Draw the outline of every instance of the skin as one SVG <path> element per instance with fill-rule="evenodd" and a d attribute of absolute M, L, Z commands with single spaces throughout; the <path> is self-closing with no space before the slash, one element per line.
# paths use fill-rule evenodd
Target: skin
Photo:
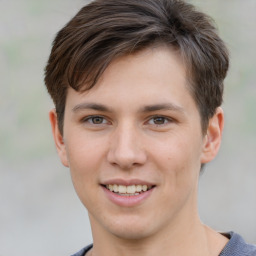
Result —
<path fill-rule="evenodd" d="M 158 254 L 164 256 L 176 255 L 189 256 L 218 255 L 227 242 L 227 238 L 205 226 L 200 221 L 197 208 L 197 196 L 198 182 L 201 164 L 211 161 L 216 155 L 219 149 L 223 127 L 223 112 L 221 108 L 217 108 L 215 114 L 209 122 L 207 133 L 202 135 L 199 111 L 188 89 L 184 64 L 177 53 L 167 47 L 157 47 L 117 59 L 110 64 L 95 87 L 84 93 L 77 92 L 69 87 L 67 95 L 64 122 L 64 134 L 59 132 L 55 110 L 50 111 L 50 119 L 53 133 L 58 153 L 63 164 L 70 168 L 73 184 L 80 199 L 87 209 L 91 224 L 94 243 L 93 251 L 89 252 L 95 256 L 112 255 L 145 255 L 149 256 Z M 150 195 L 140 203 L 132 207 L 121 206 L 114 203 L 107 197 L 102 185 L 111 179 L 118 179 L 125 180 L 138 179 L 149 183 L 155 186 Z"/>

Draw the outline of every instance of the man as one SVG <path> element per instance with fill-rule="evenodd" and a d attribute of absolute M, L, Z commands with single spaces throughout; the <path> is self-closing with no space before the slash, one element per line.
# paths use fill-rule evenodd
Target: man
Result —
<path fill-rule="evenodd" d="M 245 243 L 238 234 L 232 233 L 221 234 L 201 223 L 197 208 L 197 196 L 198 180 L 201 168 L 215 157 L 220 147 L 224 118 L 221 107 L 224 81 L 229 65 L 227 48 L 219 37 L 209 17 L 198 11 L 188 3 L 176 0 L 97 0 L 84 7 L 56 36 L 45 74 L 45 82 L 56 108 L 50 112 L 50 120 L 57 150 L 63 165 L 70 168 L 73 183 L 80 200 L 88 210 L 93 236 L 93 245 L 89 245 L 75 255 L 111 256 L 120 255 L 203 256 L 256 255 L 256 247 Z"/>

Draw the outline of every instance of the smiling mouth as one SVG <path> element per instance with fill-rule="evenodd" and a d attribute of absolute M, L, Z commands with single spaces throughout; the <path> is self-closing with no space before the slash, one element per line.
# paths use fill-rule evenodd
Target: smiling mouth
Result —
<path fill-rule="evenodd" d="M 113 184 L 107 184 L 109 185 L 104 185 L 105 188 L 112 192 L 121 196 L 136 196 L 141 194 L 152 189 L 152 188 L 156 186 L 140 185 L 129 185 L 129 186 Z"/>

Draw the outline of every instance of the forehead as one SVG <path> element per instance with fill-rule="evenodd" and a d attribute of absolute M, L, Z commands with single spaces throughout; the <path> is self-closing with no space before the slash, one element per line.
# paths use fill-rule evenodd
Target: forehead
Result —
<path fill-rule="evenodd" d="M 153 48 L 149 48 L 134 54 L 124 56 L 116 59 L 110 63 L 94 87 L 89 90 L 79 93 L 70 93 L 71 89 L 70 88 L 67 96 L 67 104 L 72 101 L 72 105 L 76 104 L 80 101 L 95 102 L 107 105 L 117 106 L 137 106 L 167 103 L 170 103 L 177 106 L 182 105 L 186 106 L 188 102 L 183 99 L 189 99 L 190 105 L 193 100 L 189 92 L 185 66 L 178 52 L 166 47 L 155 47 Z"/>

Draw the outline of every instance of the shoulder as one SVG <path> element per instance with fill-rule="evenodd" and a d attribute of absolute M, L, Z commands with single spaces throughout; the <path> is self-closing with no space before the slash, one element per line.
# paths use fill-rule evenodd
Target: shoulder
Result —
<path fill-rule="evenodd" d="M 86 254 L 93 246 L 92 244 L 91 244 L 87 246 L 78 252 L 70 256 L 85 256 Z"/>
<path fill-rule="evenodd" d="M 247 244 L 244 240 L 239 234 L 232 232 L 231 232 L 227 234 L 230 238 L 229 242 L 226 245 L 219 256 L 256 256 L 256 245 Z"/>
<path fill-rule="evenodd" d="M 226 245 L 222 251 L 219 256 L 256 256 L 256 245 L 249 244 L 245 242 L 243 238 L 238 234 L 233 232 L 229 232 L 228 234 L 224 234 L 226 235 L 230 238 L 229 242 Z M 78 252 L 72 255 L 73 256 L 85 256 L 85 255 L 93 246 L 94 245 L 90 244 Z"/>

